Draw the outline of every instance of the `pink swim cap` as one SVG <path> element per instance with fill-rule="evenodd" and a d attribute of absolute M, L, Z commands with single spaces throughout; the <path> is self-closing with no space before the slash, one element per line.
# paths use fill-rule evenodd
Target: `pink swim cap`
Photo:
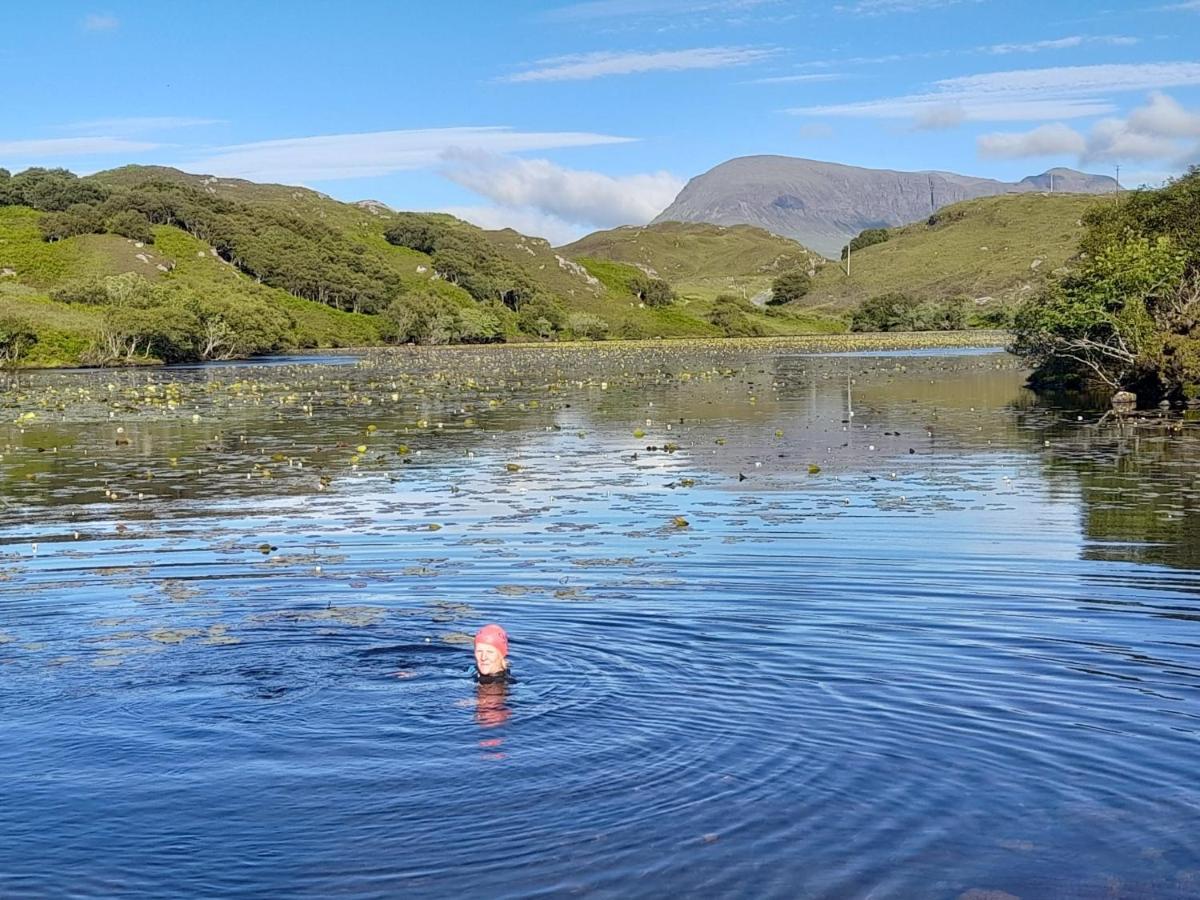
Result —
<path fill-rule="evenodd" d="M 474 640 L 474 645 L 487 644 L 498 650 L 502 656 L 508 656 L 508 636 L 502 627 L 496 624 L 487 624 L 476 633 Z"/>

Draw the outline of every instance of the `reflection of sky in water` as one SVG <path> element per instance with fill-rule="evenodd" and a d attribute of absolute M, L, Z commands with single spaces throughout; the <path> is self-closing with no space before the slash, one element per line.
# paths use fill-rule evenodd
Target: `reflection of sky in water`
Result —
<path fill-rule="evenodd" d="M 193 378 L 177 411 L 70 402 L 1 433 L 5 512 L 0 524 L 0 672 L 5 676 L 0 894 L 94 893 L 466 894 L 493 877 L 509 890 L 656 895 L 669 887 L 707 896 L 956 896 L 975 887 L 1023 896 L 1101 896 L 1116 879 L 1141 896 L 1191 897 L 1199 816 L 1192 762 L 1199 713 L 1200 579 L 1187 554 L 1194 515 L 1196 436 L 1113 429 L 1032 403 L 1011 360 L 997 354 L 898 358 L 559 356 L 539 370 L 528 353 L 406 354 L 410 372 L 374 360 L 353 369 L 240 369 L 254 391 L 212 373 L 113 373 L 114 384 Z M 469 632 L 493 619 L 509 628 L 519 681 L 504 698 L 482 697 L 470 677 Z M 65 391 L 82 380 L 46 374 L 29 382 Z M 480 792 L 500 797 L 501 817 L 481 815 Z"/>

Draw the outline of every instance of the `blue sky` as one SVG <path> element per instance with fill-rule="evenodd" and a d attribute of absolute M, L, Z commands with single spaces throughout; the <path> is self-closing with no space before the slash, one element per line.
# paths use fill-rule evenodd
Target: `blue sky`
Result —
<path fill-rule="evenodd" d="M 6 81 L 0 118 L 0 167 L 63 166 L 82 173 L 131 162 L 175 165 L 190 171 L 306 185 L 346 200 L 374 198 L 398 208 L 448 210 L 491 228 L 507 225 L 560 242 L 599 227 L 646 221 L 667 204 L 686 180 L 731 157 L 772 152 L 879 168 L 941 169 L 1013 180 L 1060 164 L 1111 174 L 1118 163 L 1125 184 L 1156 183 L 1200 159 L 1200 0 L 1110 3 L 1009 0 L 625 0 L 465 2 L 243 2 L 45 3 L 4 11 L 0 61 Z"/>

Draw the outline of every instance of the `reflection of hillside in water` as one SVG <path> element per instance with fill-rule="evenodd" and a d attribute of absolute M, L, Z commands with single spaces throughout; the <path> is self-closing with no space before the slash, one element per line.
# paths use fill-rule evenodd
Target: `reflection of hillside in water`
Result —
<path fill-rule="evenodd" d="M 1083 533 L 1090 541 L 1084 549 L 1085 558 L 1154 563 L 1194 570 L 1200 569 L 1200 440 L 1195 423 L 1184 423 L 1181 431 L 1171 431 L 1166 423 L 1134 423 L 1110 420 L 1092 427 L 1053 430 L 1053 455 L 1047 457 L 1046 474 L 1052 480 L 1068 479 L 1079 487 Z"/>
<path fill-rule="evenodd" d="M 412 499 L 471 485 L 478 491 L 499 490 L 507 461 L 518 461 L 527 486 L 632 484 L 637 473 L 696 478 L 711 486 L 736 485 L 744 472 L 750 489 L 792 490 L 810 483 L 809 465 L 850 480 L 908 468 L 914 475 L 941 467 L 949 456 L 981 452 L 1043 458 L 1050 489 L 1080 500 L 1089 556 L 1200 567 L 1200 500 L 1194 478 L 1200 452 L 1194 433 L 1168 434 L 1160 428 L 1077 421 L 1076 412 L 1035 405 L 1015 360 L 1001 353 L 920 357 L 806 356 L 790 353 L 660 353 L 649 359 L 584 352 L 547 358 L 479 350 L 468 355 L 394 356 L 366 366 L 306 366 L 116 373 L 50 373 L 21 379 L 3 398 L 5 425 L 0 430 L 0 506 L 6 519 L 37 518 L 39 508 L 114 503 L 111 514 L 129 519 L 157 517 L 174 504 L 273 500 L 368 489 L 404 490 Z M 180 383 L 184 397 L 175 410 L 144 403 L 147 384 Z M 20 424 L 12 421 L 26 409 L 37 410 L 37 420 Z"/>
<path fill-rule="evenodd" d="M 570 418 L 571 427 L 599 427 L 615 443 L 628 444 L 626 428 L 643 427 L 645 445 L 677 444 L 694 468 L 733 477 L 757 463 L 765 474 L 789 486 L 814 463 L 830 473 L 870 469 L 893 457 L 1003 446 L 1018 442 L 1012 409 L 1032 403 L 1032 395 L 1023 388 L 1024 375 L 1012 357 L 998 353 L 975 356 L 892 358 L 780 356 L 752 361 L 740 369 L 677 374 L 651 391 L 633 388 L 609 391 L 581 414 Z"/>

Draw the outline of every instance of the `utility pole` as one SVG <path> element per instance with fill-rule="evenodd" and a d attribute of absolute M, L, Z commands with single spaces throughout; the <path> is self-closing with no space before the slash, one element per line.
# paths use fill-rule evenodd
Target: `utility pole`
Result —
<path fill-rule="evenodd" d="M 1053 194 L 1054 190 L 1054 174 L 1052 171 L 1049 173 L 1050 179 L 1050 193 Z"/>
<path fill-rule="evenodd" d="M 1119 163 L 1115 165 L 1116 177 L 1116 204 L 1119 208 L 1120 202 L 1120 184 L 1119 180 L 1120 174 L 1120 165 Z"/>
<path fill-rule="evenodd" d="M 850 274 L 851 268 L 851 264 L 850 260 L 851 256 L 851 244 L 848 243 L 846 246 L 846 267 L 845 272 L 848 277 Z"/>

